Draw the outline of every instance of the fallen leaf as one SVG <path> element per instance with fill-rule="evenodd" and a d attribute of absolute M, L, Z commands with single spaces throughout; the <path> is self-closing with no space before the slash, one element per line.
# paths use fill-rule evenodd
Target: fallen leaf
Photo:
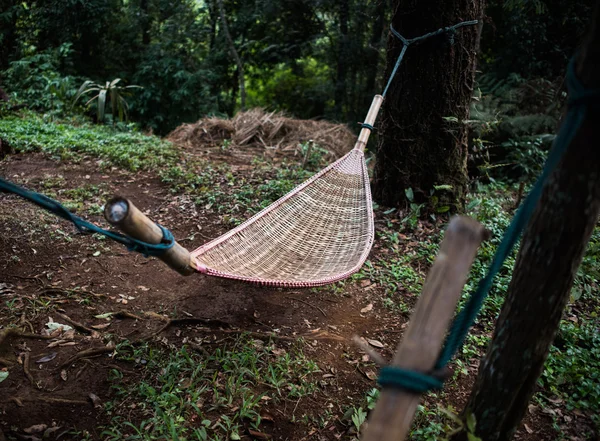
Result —
<path fill-rule="evenodd" d="M 67 376 L 67 371 L 63 369 L 64 370 L 61 370 L 60 376 L 63 381 L 67 381 L 68 377 Z"/>
<path fill-rule="evenodd" d="M 373 339 L 370 339 L 366 338 L 367 342 L 372 346 L 378 348 L 383 348 L 385 347 L 383 343 L 377 340 Z"/>
<path fill-rule="evenodd" d="M 53 427 L 46 429 L 44 433 L 43 438 L 47 438 L 55 432 L 59 430 L 62 427 L 60 426 L 53 426 Z"/>
<path fill-rule="evenodd" d="M 95 408 L 96 407 L 102 407 L 102 405 L 101 401 L 99 397 L 93 393 L 90 393 L 89 396 Z"/>
<path fill-rule="evenodd" d="M 524 427 L 528 434 L 534 433 L 533 432 L 533 430 L 526 424 L 524 424 Z"/>
<path fill-rule="evenodd" d="M 97 257 L 100 256 L 101 252 L 99 251 L 97 251 L 93 253 L 93 257 Z"/>
<path fill-rule="evenodd" d="M 60 345 L 61 344 L 66 342 L 66 340 L 62 340 L 62 339 L 60 340 L 56 340 L 50 343 L 47 347 L 48 348 L 53 348 Z"/>
<path fill-rule="evenodd" d="M 0 383 L 5 380 L 9 375 L 9 373 L 10 372 L 2 370 L 4 371 L 0 371 Z"/>
<path fill-rule="evenodd" d="M 52 361 L 57 356 L 57 352 L 52 352 L 52 353 L 37 360 L 36 363 L 46 363 Z"/>
<path fill-rule="evenodd" d="M 366 306 L 367 307 L 362 308 L 360 312 L 364 314 L 372 310 L 373 308 L 373 304 L 371 303 Z"/>
<path fill-rule="evenodd" d="M 73 346 L 77 344 L 77 343 L 73 341 L 70 341 L 66 342 L 59 344 L 60 347 Z"/>
<path fill-rule="evenodd" d="M 272 352 L 273 355 L 278 356 L 282 356 L 286 354 L 286 350 L 282 348 L 273 348 L 271 352 Z"/>
<path fill-rule="evenodd" d="M 151 289 L 144 286 L 140 286 L 142 285 L 136 287 L 139 289 L 140 289 L 140 290 L 145 292 L 150 290 Z"/>
<path fill-rule="evenodd" d="M 111 323 L 103 323 L 105 324 L 101 324 L 93 325 L 90 327 L 93 329 L 100 330 L 105 329 L 111 325 Z"/>
<path fill-rule="evenodd" d="M 30 434 L 39 433 L 44 431 L 49 427 L 45 424 L 37 424 L 24 429 L 23 430 L 25 433 Z"/>
<path fill-rule="evenodd" d="M 261 420 L 266 421 L 273 423 L 274 423 L 274 417 L 270 414 L 266 412 L 261 412 L 260 416 L 261 418 Z"/>
<path fill-rule="evenodd" d="M 52 318 L 49 318 L 49 320 L 47 324 L 46 325 L 49 330 L 53 331 L 60 330 L 63 332 L 65 332 L 73 329 L 71 326 L 52 321 Z"/>
<path fill-rule="evenodd" d="M 111 312 L 108 312 L 106 313 L 93 316 L 98 319 L 110 319 L 110 317 L 115 313 Z"/>
<path fill-rule="evenodd" d="M 272 436 L 263 432 L 257 431 L 250 429 L 248 430 L 249 434 L 256 439 L 267 440 L 272 438 Z"/>
<path fill-rule="evenodd" d="M 363 288 L 368 286 L 371 285 L 372 282 L 369 280 L 364 280 L 360 282 L 361 287 L 363 287 Z"/>
<path fill-rule="evenodd" d="M 377 375 L 374 371 L 370 370 L 366 370 L 368 371 L 365 371 L 365 374 L 370 380 L 375 381 L 377 379 Z"/>

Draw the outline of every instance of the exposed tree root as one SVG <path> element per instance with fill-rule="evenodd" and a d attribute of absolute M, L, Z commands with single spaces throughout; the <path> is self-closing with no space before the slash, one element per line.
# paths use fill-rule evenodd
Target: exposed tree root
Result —
<path fill-rule="evenodd" d="M 273 333 L 268 333 L 254 332 L 242 330 L 219 330 L 218 332 L 226 334 L 246 334 L 254 338 L 262 340 L 268 340 L 270 339 L 284 341 L 296 342 L 301 339 L 318 340 L 326 340 L 343 342 L 347 340 L 346 338 L 333 334 L 328 333 L 324 331 L 315 333 L 298 335 L 299 336 L 284 336 Z"/>
<path fill-rule="evenodd" d="M 19 407 L 24 407 L 24 405 L 21 399 L 17 397 L 9 397 L 6 402 L 13 402 Z"/>
<path fill-rule="evenodd" d="M 0 331 L 0 347 L 6 338 L 7 339 L 10 336 L 14 336 L 22 338 L 39 339 L 47 340 L 55 337 L 49 336 L 41 335 L 24 332 L 16 328 L 8 328 Z"/>
<path fill-rule="evenodd" d="M 324 311 L 323 309 L 318 306 L 312 304 L 304 300 L 292 297 L 287 297 L 292 300 L 297 301 L 304 304 L 314 308 L 320 311 L 324 317 L 327 317 L 327 315 Z"/>
<path fill-rule="evenodd" d="M 29 352 L 25 352 L 23 358 L 23 370 L 26 377 L 34 388 L 39 388 L 30 372 L 30 356 Z"/>
<path fill-rule="evenodd" d="M 144 320 L 144 318 L 125 310 L 120 310 L 122 311 L 114 312 L 113 317 L 122 319 L 127 318 L 137 320 Z"/>
<path fill-rule="evenodd" d="M 14 365 L 14 362 L 10 360 L 4 358 L 0 358 L 0 365 L 5 366 L 10 366 Z"/>
<path fill-rule="evenodd" d="M 109 344 L 108 346 L 96 348 L 92 348 L 84 350 L 79 352 L 73 356 L 68 360 L 60 365 L 56 370 L 60 370 L 67 367 L 71 365 L 75 362 L 83 358 L 87 358 L 95 356 L 100 355 L 114 351 L 115 347 L 113 344 Z"/>
<path fill-rule="evenodd" d="M 210 326 L 220 326 L 228 328 L 231 326 L 230 324 L 221 320 L 217 319 L 207 319 L 203 318 L 189 317 L 190 318 L 170 319 L 165 319 L 167 320 L 164 326 L 152 334 L 154 336 L 159 335 L 167 329 L 172 326 L 189 325 L 200 324 Z M 159 317 L 163 317 L 157 314 L 155 315 Z"/>
<path fill-rule="evenodd" d="M 77 330 L 84 333 L 89 334 L 95 333 L 94 332 L 94 330 L 80 323 L 73 320 L 69 317 L 67 315 L 60 313 L 55 313 L 63 320 L 67 322 L 68 324 L 72 326 Z"/>

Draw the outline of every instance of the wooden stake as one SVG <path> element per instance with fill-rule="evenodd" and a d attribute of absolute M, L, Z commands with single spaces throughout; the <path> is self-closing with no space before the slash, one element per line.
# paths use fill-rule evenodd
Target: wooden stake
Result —
<path fill-rule="evenodd" d="M 438 255 L 430 271 L 404 337 L 392 361 L 392 365 L 425 373 L 431 372 L 438 358 L 448 328 L 454 313 L 469 271 L 479 246 L 487 236 L 487 232 L 481 224 L 469 218 L 463 217 L 454 217 L 448 227 Z M 362 441 L 401 441 L 406 438 L 420 400 L 420 395 L 405 390 L 388 388 L 383 390 L 364 431 Z"/>
<path fill-rule="evenodd" d="M 116 197 L 107 202 L 105 207 L 104 214 L 107 221 L 121 230 L 127 235 L 138 240 L 152 244 L 159 244 L 163 239 L 163 234 L 161 229 L 151 220 L 138 209 L 128 199 L 121 197 Z M 170 267 L 183 275 L 189 275 L 195 272 L 195 268 L 189 251 L 176 242 L 174 246 L 158 258 L 164 262 Z"/>

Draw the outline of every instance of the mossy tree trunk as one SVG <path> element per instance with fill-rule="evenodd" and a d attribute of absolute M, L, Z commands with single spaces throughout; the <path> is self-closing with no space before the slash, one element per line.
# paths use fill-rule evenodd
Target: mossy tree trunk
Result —
<path fill-rule="evenodd" d="M 379 143 L 377 151 L 373 187 L 375 200 L 386 206 L 403 206 L 406 202 L 405 189 L 412 188 L 416 202 L 428 202 L 435 185 L 448 185 L 452 187 L 450 191 L 438 192 L 437 197 L 443 197 L 441 204 L 454 206 L 461 205 L 467 186 L 467 128 L 462 121 L 468 119 L 473 87 L 480 30 L 480 26 L 461 27 L 454 36 L 444 34 L 410 46 L 389 90 L 383 105 Z M 394 15 L 392 21 L 394 28 L 406 38 L 413 38 L 464 21 L 482 18 L 484 0 L 451 0 L 446 1 L 420 0 L 394 0 Z M 386 77 L 387 79 L 403 46 L 396 37 L 389 35 Z M 450 122 L 447 118 L 455 119 L 459 122 Z"/>
<path fill-rule="evenodd" d="M 586 246 L 600 213 L 600 149 L 598 149 L 600 109 L 588 109 L 587 118 L 555 172 L 551 175 L 540 202 L 525 232 L 506 299 L 496 326 L 495 332 L 485 357 L 481 362 L 478 377 L 466 409 L 475 416 L 477 423 L 476 434 L 486 441 L 503 441 L 511 439 L 524 415 L 558 329 L 563 311 L 567 303 L 577 269 L 581 262 Z M 600 87 L 600 61 L 599 2 L 595 15 L 595 27 L 586 49 L 581 52 L 578 71 L 581 80 L 589 87 Z"/>

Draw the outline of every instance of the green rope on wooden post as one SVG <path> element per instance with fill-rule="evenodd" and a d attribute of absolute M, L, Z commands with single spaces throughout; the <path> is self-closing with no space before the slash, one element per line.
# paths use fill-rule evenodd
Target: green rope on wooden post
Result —
<path fill-rule="evenodd" d="M 73 223 L 78 230 L 83 233 L 97 233 L 122 244 L 127 246 L 128 250 L 142 253 L 145 257 L 152 256 L 160 256 L 173 247 L 175 241 L 171 232 L 167 229 L 158 224 L 163 233 L 163 239 L 162 243 L 156 244 L 151 244 L 117 233 L 103 229 L 73 214 L 65 207 L 57 201 L 37 192 L 31 191 L 5 180 L 0 177 L 0 191 L 17 195 L 35 204 L 56 215 Z"/>
<path fill-rule="evenodd" d="M 586 116 L 588 106 L 600 106 L 600 89 L 586 89 L 577 77 L 575 70 L 575 57 L 569 64 L 567 72 L 567 83 L 569 94 L 568 104 L 569 108 L 564 121 L 554 142 L 542 172 L 532 189 L 513 218 L 503 237 L 501 242 L 496 251 L 486 275 L 480 282 L 476 291 L 468 300 L 464 307 L 456 317 L 452 324 L 444 346 L 434 369 L 439 370 L 446 366 L 456 352 L 460 349 L 469 330 L 473 324 L 491 288 L 493 280 L 511 252 L 532 215 L 541 197 L 543 189 L 551 173 L 555 170 L 563 155 L 579 130 Z M 400 387 L 418 393 L 423 393 L 438 387 L 439 378 L 425 373 L 410 371 L 392 366 L 386 366 L 381 372 L 379 382 L 384 387 Z"/>

